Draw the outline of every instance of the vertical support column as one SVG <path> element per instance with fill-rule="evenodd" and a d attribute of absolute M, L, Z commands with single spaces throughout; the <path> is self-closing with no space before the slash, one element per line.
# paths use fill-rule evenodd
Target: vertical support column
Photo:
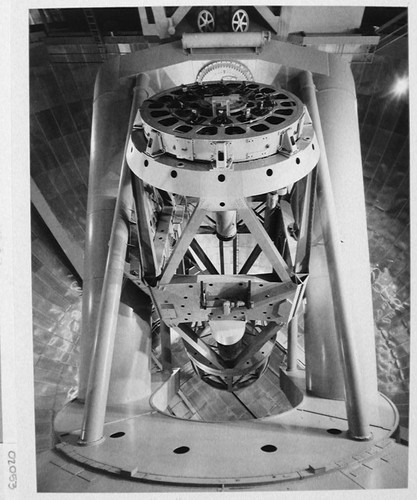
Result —
<path fill-rule="evenodd" d="M 297 347 L 298 341 L 297 343 L 298 331 L 298 316 L 296 315 L 288 322 L 288 329 L 287 352 L 287 371 L 292 371 L 297 369 Z"/>
<path fill-rule="evenodd" d="M 125 280 L 123 285 L 118 313 L 117 324 L 111 369 L 107 402 L 107 406 L 142 402 L 146 405 L 151 395 L 151 322 L 152 304 L 149 296 L 130 281 Z"/>
<path fill-rule="evenodd" d="M 160 330 L 161 352 L 161 361 L 164 372 L 165 371 L 172 373 L 172 359 L 171 342 L 171 338 L 170 329 L 161 318 L 160 323 Z"/>
<path fill-rule="evenodd" d="M 137 78 L 137 85 L 134 90 L 122 164 L 119 186 L 110 239 L 103 285 L 97 319 L 95 334 L 95 341 L 92 353 L 84 413 L 84 417 L 80 439 L 80 443 L 87 444 L 99 441 L 103 438 L 105 416 L 109 387 L 114 345 L 123 279 L 131 213 L 133 205 L 133 199 L 130 170 L 125 159 L 125 155 L 131 128 L 140 102 L 145 97 L 144 92 L 149 80 L 144 74 Z"/>
<path fill-rule="evenodd" d="M 239 251 L 238 240 L 238 236 L 237 233 L 235 237 L 233 240 L 233 270 L 232 268 L 233 274 L 237 274 L 238 272 L 238 268 L 239 264 L 238 259 L 239 261 Z"/>
<path fill-rule="evenodd" d="M 220 274 L 225 274 L 225 269 L 224 250 L 224 242 L 223 240 L 219 240 L 219 250 L 220 268 Z"/>
<path fill-rule="evenodd" d="M 88 201 L 86 219 L 86 234 L 84 254 L 82 315 L 82 333 L 80 343 L 81 361 L 80 359 L 78 400 L 85 401 L 89 374 L 95 341 L 95 331 L 106 264 L 110 235 L 115 207 L 120 169 L 123 159 L 123 146 L 126 136 L 126 124 L 129 119 L 131 100 L 131 82 L 119 83 L 119 58 L 109 60 L 101 69 L 95 82 L 88 190 Z"/>
<path fill-rule="evenodd" d="M 351 165 L 353 154 L 343 158 L 343 145 L 348 150 L 359 148 L 359 137 L 354 137 L 348 132 L 350 128 L 357 128 L 357 117 L 352 111 L 352 89 L 346 88 L 345 78 L 340 78 L 340 73 L 346 70 L 342 65 L 338 66 L 333 58 L 334 66 L 331 68 L 339 78 L 328 78 L 321 81 L 323 91 L 332 92 L 330 101 L 320 110 L 315 94 L 316 90 L 311 73 L 306 72 L 301 75 L 301 88 L 304 100 L 309 110 L 320 146 L 321 154 L 318 166 L 318 206 L 321 219 L 334 313 L 334 319 L 327 310 L 329 323 L 336 320 L 337 343 L 342 363 L 343 375 L 346 394 L 346 405 L 350 436 L 357 440 L 370 439 L 372 435 L 370 428 L 373 410 L 376 405 L 377 387 L 373 371 L 375 367 L 375 350 L 367 339 L 373 338 L 372 303 L 369 310 L 357 309 L 358 301 L 353 295 L 360 295 L 367 305 L 370 299 L 365 295 L 370 291 L 365 282 L 370 279 L 368 253 L 357 251 L 356 245 L 360 247 L 360 243 L 350 235 L 351 228 L 357 224 L 362 225 L 365 218 L 364 207 L 360 203 L 360 195 L 356 192 L 363 190 L 361 169 L 359 177 L 357 165 Z M 326 151 L 327 142 L 335 148 L 331 159 L 332 177 L 331 179 Z M 324 137 L 320 117 L 334 128 Z M 354 177 L 349 193 L 343 191 L 343 184 L 350 177 Z M 358 273 L 357 260 L 366 262 L 368 269 L 360 268 L 365 274 Z M 356 235 L 367 242 L 366 231 Z M 336 207 L 335 197 L 343 196 Z M 312 314 L 323 315 L 323 310 Z M 344 231 L 343 238 L 338 229 Z M 331 373 L 327 372 L 327 377 L 333 377 Z M 354 258 L 347 253 L 353 252 Z M 348 250 L 344 248 L 347 241 Z M 353 207 L 352 198 L 356 202 Z M 348 147 L 344 144 L 348 141 Z"/>
<path fill-rule="evenodd" d="M 219 240 L 225 241 L 229 241 L 235 238 L 237 233 L 236 216 L 236 211 L 225 211 L 221 212 L 216 212 L 216 234 Z"/>

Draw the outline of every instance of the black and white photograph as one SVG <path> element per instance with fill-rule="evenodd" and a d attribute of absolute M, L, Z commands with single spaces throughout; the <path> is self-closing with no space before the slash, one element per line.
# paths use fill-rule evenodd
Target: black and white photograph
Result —
<path fill-rule="evenodd" d="M 411 213 L 410 162 L 414 146 L 410 140 L 410 98 L 413 67 L 409 25 L 415 9 L 405 3 L 344 2 L 261 4 L 248 5 L 237 1 L 212 5 L 114 2 L 35 2 L 10 8 L 9 129 L 10 157 L 5 165 L 6 194 L 3 198 L 0 231 L 0 269 L 4 283 L 0 337 L 0 477 L 5 498 L 78 498 L 81 493 L 141 498 L 211 498 L 215 497 L 279 498 L 283 491 L 298 497 L 333 498 L 334 493 L 350 498 L 363 489 L 382 498 L 412 498 L 413 479 L 408 439 L 413 436 L 411 345 Z M 18 48 L 14 27 L 25 30 Z"/>

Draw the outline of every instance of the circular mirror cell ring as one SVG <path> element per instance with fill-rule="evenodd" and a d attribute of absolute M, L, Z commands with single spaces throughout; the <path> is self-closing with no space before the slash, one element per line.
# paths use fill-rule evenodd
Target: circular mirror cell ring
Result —
<path fill-rule="evenodd" d="M 191 140 L 192 155 L 195 161 L 212 161 L 216 151 L 213 139 L 224 141 L 226 137 L 232 145 L 231 149 L 235 163 L 263 158 L 275 154 L 281 145 L 273 133 L 279 134 L 289 126 L 295 128 L 303 113 L 303 106 L 297 97 L 286 91 L 254 82 L 240 81 L 227 82 L 214 80 L 201 83 L 190 84 L 163 91 L 144 102 L 141 112 L 145 137 L 149 139 L 152 131 L 159 132 L 164 154 L 171 155 L 179 159 L 183 157 L 181 149 L 188 148 Z M 167 112 L 167 116 L 155 119 L 155 115 Z M 163 102 L 167 102 L 163 108 L 152 107 L 156 103 L 158 107 Z M 263 141 L 272 141 L 272 145 L 268 142 L 268 148 Z M 250 149 L 249 158 L 246 152 L 246 147 Z M 283 102 L 291 104 L 285 107 Z M 286 99 L 277 100 L 278 96 Z M 269 138 L 264 137 L 268 132 Z"/>

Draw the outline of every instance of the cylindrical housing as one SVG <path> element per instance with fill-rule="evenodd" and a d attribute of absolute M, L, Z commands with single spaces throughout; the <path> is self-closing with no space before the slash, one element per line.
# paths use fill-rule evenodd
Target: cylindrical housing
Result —
<path fill-rule="evenodd" d="M 230 345 L 234 344 L 240 340 L 243 337 L 245 330 L 246 323 L 242 321 L 224 320 L 219 321 L 209 321 L 209 325 L 211 329 L 212 335 L 216 341 L 224 345 Z"/>
<path fill-rule="evenodd" d="M 298 352 L 297 354 L 298 336 L 298 316 L 294 316 L 288 323 L 288 328 L 287 333 L 288 331 L 287 344 L 287 371 L 297 370 Z"/>
<path fill-rule="evenodd" d="M 226 211 L 222 212 L 216 212 L 216 234 L 218 239 L 224 241 L 229 241 L 235 238 L 237 233 L 236 218 L 236 211 Z"/>
<path fill-rule="evenodd" d="M 131 103 L 131 82 L 118 83 L 118 71 L 119 59 L 115 58 L 107 64 L 112 66 L 113 71 L 99 72 L 95 85 L 94 98 L 88 191 L 88 201 L 86 221 L 86 234 L 84 260 L 82 318 L 82 333 L 80 343 L 81 358 L 79 372 L 79 383 L 78 398 L 84 401 L 86 394 L 97 320 L 112 224 L 118 188 L 118 184 L 123 155 Z"/>
<path fill-rule="evenodd" d="M 182 37 L 182 44 L 184 49 L 213 48 L 249 47 L 254 48 L 262 48 L 266 42 L 270 40 L 270 32 L 266 31 L 261 32 L 239 33 L 184 33 Z"/>
<path fill-rule="evenodd" d="M 314 84 L 310 73 L 304 73 L 301 82 L 302 92 L 312 118 L 319 142 L 322 134 L 324 149 L 318 165 L 318 210 L 324 238 L 313 246 L 310 265 L 311 276 L 308 285 L 306 325 L 307 378 L 310 390 L 315 394 L 336 399 L 333 383 L 341 389 L 341 381 L 344 377 L 349 428 L 353 437 L 361 439 L 370 437 L 370 423 L 378 420 L 375 414 L 377 391 L 376 365 L 369 258 L 367 243 L 366 219 L 363 186 L 363 179 L 354 82 L 349 66 L 337 57 L 329 57 L 330 77 L 315 75 Z M 323 290 L 330 283 L 331 296 Z M 323 387 L 328 389 L 328 394 L 323 393 Z M 318 88 L 316 97 L 314 85 Z M 338 369 L 338 356 L 341 362 Z M 314 360 L 311 353 L 317 356 Z"/>
<path fill-rule="evenodd" d="M 310 259 L 309 281 L 306 290 L 306 306 L 304 319 L 305 329 L 306 389 L 312 394 L 319 397 L 336 400 L 345 400 L 345 390 L 343 373 L 336 332 L 336 324 L 334 314 L 334 306 L 325 249 L 321 237 L 320 220 L 316 213 L 315 220 L 316 231 L 313 232 L 313 243 L 311 248 Z"/>
<path fill-rule="evenodd" d="M 150 396 L 150 319 L 151 313 L 149 297 L 145 296 L 140 298 L 139 309 L 140 314 L 137 318 L 131 307 L 121 303 L 123 278 L 133 200 L 130 171 L 125 160 L 125 152 L 122 148 L 121 173 L 108 246 L 105 250 L 101 249 L 99 266 L 105 262 L 105 266 L 101 294 L 92 295 L 91 309 L 88 313 L 96 318 L 91 330 L 84 333 L 88 340 L 93 342 L 83 354 L 84 362 L 90 364 L 85 400 L 84 418 L 81 435 L 81 442 L 87 444 L 96 442 L 102 438 L 107 402 L 124 404 Z M 139 105 L 147 95 L 145 90 L 150 78 L 138 77 L 130 107 L 130 114 L 124 134 L 129 134 Z M 107 151 L 105 139 L 97 130 L 103 154 Z M 95 246 L 88 249 L 90 261 L 94 256 Z M 136 357 L 132 347 L 136 342 L 140 348 Z M 109 228 L 105 226 L 99 227 L 99 237 Z M 114 350 L 116 331 L 118 332 L 118 341 Z M 93 170 L 96 175 L 100 176 L 100 170 Z M 118 89 L 117 82 L 113 82 L 115 88 Z M 124 300 L 129 299 L 125 292 Z M 117 110 L 112 108 L 113 112 L 117 115 Z M 127 139 L 125 135 L 125 149 L 127 144 Z M 97 127 L 102 123 L 99 119 Z M 145 294 L 133 293 L 137 296 Z"/>
<path fill-rule="evenodd" d="M 218 342 L 217 346 L 219 350 L 219 354 L 223 359 L 227 361 L 234 360 L 241 351 L 242 342 L 240 339 L 237 343 L 228 345 L 224 345 Z"/>

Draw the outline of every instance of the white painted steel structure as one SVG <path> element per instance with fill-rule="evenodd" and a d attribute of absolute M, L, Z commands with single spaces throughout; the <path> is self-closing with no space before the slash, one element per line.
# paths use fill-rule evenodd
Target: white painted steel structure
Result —
<path fill-rule="evenodd" d="M 251 51 L 241 53 L 224 46 L 224 61 L 237 60 L 256 75 L 258 89 L 283 89 L 287 100 L 293 92 L 296 112 L 294 122 L 282 122 L 291 137 L 287 151 L 278 137 L 286 133 L 279 126 L 263 135 L 244 128 L 245 139 L 224 137 L 223 128 L 215 140 L 182 136 L 173 130 L 179 123 L 159 126 L 151 112 L 151 103 L 173 94 L 173 86 L 193 85 L 201 69 L 221 60 L 218 55 L 199 54 L 195 50 L 207 40 L 216 48 L 210 35 L 195 35 L 184 40 L 184 46 L 176 42 L 110 60 L 102 67 L 96 83 L 86 258 L 80 398 L 59 415 L 56 426 L 62 441 L 58 447 L 72 459 L 131 478 L 204 485 L 245 484 L 302 479 L 352 465 L 354 453 L 380 454 L 399 422 L 395 407 L 377 392 L 375 357 L 368 265 L 362 179 L 353 82 L 348 66 L 336 56 L 272 40 L 261 44 L 261 54 Z M 150 299 L 142 290 L 149 290 L 163 322 L 179 329 L 197 363 L 202 355 L 224 371 L 222 352 L 215 353 L 200 342 L 200 331 L 177 316 L 176 285 L 193 289 L 195 323 L 208 320 L 210 311 L 217 310 L 221 321 L 240 310 L 247 320 L 262 301 L 252 297 L 251 280 L 259 286 L 289 287 L 288 298 L 274 297 L 286 313 L 281 315 L 294 326 L 306 285 L 306 376 L 294 367 L 293 349 L 289 374 L 281 373 L 281 386 L 294 408 L 288 413 L 272 418 L 214 427 L 209 422 L 192 423 L 163 415 L 164 405 L 149 402 L 151 383 L 148 368 L 134 372 L 140 391 L 118 394 L 126 376 L 149 352 Z M 208 212 L 215 210 L 225 214 L 236 209 L 250 232 L 255 236 L 275 272 L 273 279 L 235 275 L 233 287 L 245 282 L 248 300 L 243 305 L 224 295 L 220 304 L 205 292 L 206 275 L 180 277 L 178 271 L 181 261 Z M 133 186 L 139 235 L 147 237 L 141 242 L 143 272 L 134 282 L 139 286 L 133 295 L 138 307 L 127 306 L 136 330 L 131 336 L 115 335 L 125 311 L 123 301 L 116 317 L 124 274 L 133 279 L 123 260 L 127 248 L 126 229 L 131 222 L 132 200 L 129 183 L 122 182 L 115 213 L 115 179 L 128 163 L 134 173 Z M 300 207 L 306 227 L 313 230 L 313 241 L 308 230 L 284 256 L 273 240 L 272 212 L 278 206 L 285 217 L 289 216 L 288 196 L 296 182 L 310 173 L 318 161 L 326 165 L 318 169 L 318 204 L 314 206 L 314 183 L 309 176 L 304 193 L 311 201 Z M 326 452 L 322 462 L 311 447 L 295 459 L 267 463 L 262 453 L 258 464 L 264 472 L 252 469 L 253 449 L 268 445 L 287 451 L 300 438 L 305 443 L 314 438 Z M 227 154 L 218 156 L 219 144 L 250 139 L 269 143 L 274 136 L 273 154 L 247 159 L 247 148 L 231 149 L 239 161 L 226 164 Z M 144 193 L 150 186 L 176 196 L 166 196 L 159 224 L 148 224 Z M 253 349 L 269 345 L 282 325 L 272 305 L 270 320 L 263 323 Z M 182 227 L 173 250 L 166 260 L 156 244 L 162 222 L 171 235 L 175 224 Z M 155 94 L 137 118 L 138 103 L 131 100 L 130 89 L 139 72 L 146 75 L 140 100 Z M 248 197 L 274 192 L 263 200 L 268 208 L 262 225 Z M 175 210 L 177 195 L 190 197 L 195 210 L 182 220 Z M 238 458 L 231 448 L 230 440 L 219 439 L 227 430 L 246 441 Z M 228 114 L 240 97 L 216 100 L 214 92 L 207 99 L 213 110 L 218 101 Z M 257 350 L 240 351 L 240 363 L 253 358 L 253 367 L 263 367 Z M 163 389 L 166 402 L 178 383 L 173 374 Z M 195 467 L 186 467 L 186 461 L 172 461 L 172 452 L 194 458 Z M 191 141 L 192 156 L 179 158 L 173 153 Z M 121 432 L 129 443 L 119 455 L 113 448 Z M 130 120 L 125 153 L 120 154 L 125 139 L 119 128 Z M 340 423 L 340 437 L 331 436 L 335 421 Z M 214 278 L 223 288 L 228 277 L 220 274 Z M 118 268 L 112 272 L 112 254 L 118 254 Z M 144 435 L 157 437 L 155 443 L 142 441 Z M 165 345 L 169 350 L 169 333 L 164 326 Z M 139 347 L 136 353 L 128 352 L 133 341 Z M 311 243 L 310 266 L 304 263 Z M 286 224 L 285 242 L 292 237 Z M 306 206 L 314 210 L 314 225 Z M 314 123 L 301 103 L 304 99 Z M 242 34 L 236 44 L 244 48 Z M 82 448 L 76 443 L 81 431 Z M 197 455 L 185 454 L 198 447 Z M 227 464 L 220 473 L 218 463 Z M 317 103 L 312 86 L 318 90 Z M 106 249 L 110 235 L 110 253 Z M 192 123 L 192 134 L 198 132 Z"/>

